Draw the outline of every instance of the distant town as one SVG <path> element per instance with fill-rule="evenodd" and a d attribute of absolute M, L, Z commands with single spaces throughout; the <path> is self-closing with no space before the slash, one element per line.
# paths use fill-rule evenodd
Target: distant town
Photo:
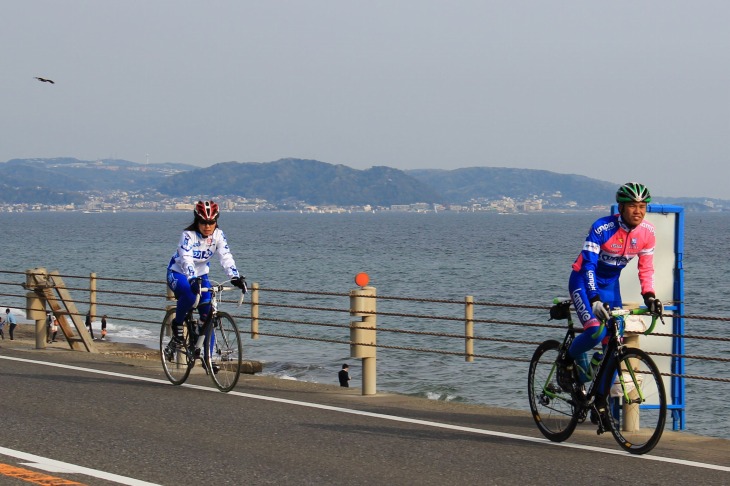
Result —
<path fill-rule="evenodd" d="M 359 206 L 316 205 L 301 201 L 290 201 L 273 203 L 257 198 L 252 199 L 238 196 L 211 196 L 224 210 L 238 212 L 265 212 L 290 211 L 312 213 L 391 212 L 413 212 L 417 213 L 462 212 L 526 213 L 546 210 L 607 210 L 609 206 L 586 208 L 579 208 L 575 202 L 569 201 L 556 205 L 554 199 L 561 199 L 561 195 L 557 193 L 550 196 L 550 204 L 545 207 L 545 201 L 536 196 L 525 200 L 518 200 L 508 197 L 492 200 L 480 198 L 461 204 L 437 204 L 425 203 L 401 204 L 386 206 L 365 205 Z M 0 204 L 0 212 L 19 212 L 38 211 L 98 213 L 103 212 L 160 211 L 192 211 L 194 204 L 193 198 L 171 198 L 157 194 L 137 193 L 125 191 L 114 191 L 104 195 L 92 194 L 84 204 L 72 204 L 56 205 L 37 203 Z"/>

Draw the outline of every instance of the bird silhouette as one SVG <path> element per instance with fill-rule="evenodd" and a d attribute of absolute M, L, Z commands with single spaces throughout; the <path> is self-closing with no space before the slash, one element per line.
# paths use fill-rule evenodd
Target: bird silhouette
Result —
<path fill-rule="evenodd" d="M 54 84 L 56 83 L 53 80 L 40 77 L 36 77 L 34 78 L 42 82 Z"/>

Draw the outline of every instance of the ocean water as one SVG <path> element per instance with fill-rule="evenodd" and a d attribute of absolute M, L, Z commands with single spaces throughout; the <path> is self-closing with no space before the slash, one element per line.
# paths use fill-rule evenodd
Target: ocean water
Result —
<path fill-rule="evenodd" d="M 378 328 L 463 334 L 463 323 L 448 320 L 412 318 L 406 314 L 463 317 L 462 305 L 392 300 L 388 296 L 461 301 L 469 294 L 477 301 L 546 307 L 554 297 L 567 296 L 567 277 L 590 224 L 600 213 L 540 213 L 521 215 L 476 214 L 356 213 L 349 214 L 225 213 L 220 221 L 242 273 L 265 289 L 288 289 L 345 294 L 355 286 L 353 279 L 357 273 L 365 271 L 379 294 L 378 311 L 397 315 L 378 316 Z M 4 213 L 0 214 L 7 255 L 1 270 L 22 271 L 40 266 L 71 276 L 96 273 L 98 277 L 163 281 L 168 262 L 183 228 L 191 221 L 188 213 Z M 378 350 L 378 390 L 527 410 L 526 362 L 477 358 L 472 364 L 457 356 L 387 348 Z M 726 247 L 730 230 L 730 213 L 687 213 L 684 262 L 685 274 L 686 314 L 730 317 L 728 261 L 717 254 Z M 337 384 L 336 374 L 343 362 L 350 364 L 351 386 L 360 387 L 360 361 L 349 357 L 349 345 L 264 336 L 256 340 L 245 339 L 246 357 L 264 362 L 264 372 L 282 378 Z M 156 346 L 162 310 L 121 311 L 102 303 L 121 303 L 163 309 L 165 286 L 100 280 L 99 290 L 149 292 L 155 299 L 99 293 L 99 313 L 109 313 L 110 338 Z M 262 307 L 260 331 L 345 342 L 349 339 L 349 329 L 278 322 L 274 319 L 345 325 L 350 321 L 349 313 Z M 694 433 L 730 438 L 730 432 L 716 425 L 730 419 L 730 408 L 722 398 L 730 384 L 687 379 L 687 430 Z M 533 342 L 564 336 L 561 330 L 479 323 L 475 324 L 475 334 L 497 339 Z M 463 352 L 462 340 L 419 335 L 379 332 L 379 345 Z M 261 292 L 262 303 L 279 303 L 320 308 L 348 309 L 349 297 L 269 292 Z M 546 323 L 546 310 L 477 306 L 476 319 L 530 323 Z M 529 359 L 535 345 L 495 341 L 477 341 L 474 352 L 490 356 Z M 727 342 L 686 340 L 686 354 L 728 358 L 730 351 Z M 687 359 L 687 374 L 728 378 L 727 363 Z M 726 336 L 726 322 L 698 319 L 686 320 L 686 334 Z M 3 305 L 22 309 L 24 300 L 5 296 Z M 88 280 L 66 279 L 68 287 L 88 288 Z M 224 303 L 225 310 L 242 317 L 247 312 Z M 222 269 L 213 261 L 211 276 L 222 279 Z M 4 275 L 4 280 L 19 281 L 23 277 Z"/>

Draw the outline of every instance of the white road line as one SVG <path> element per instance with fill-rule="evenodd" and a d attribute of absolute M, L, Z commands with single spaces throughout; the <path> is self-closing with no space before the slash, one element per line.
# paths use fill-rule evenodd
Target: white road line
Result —
<path fill-rule="evenodd" d="M 16 450 L 0 447 L 0 455 L 8 456 L 25 461 L 23 464 L 50 472 L 80 474 L 131 486 L 160 486 L 157 484 L 135 479 L 94 469 L 84 467 Z"/>
<path fill-rule="evenodd" d="M 577 444 L 552 442 L 546 439 L 483 429 L 455 425 L 370 412 L 314 403 L 240 392 L 232 391 L 226 394 L 232 396 L 238 396 L 305 407 L 376 418 L 380 419 L 421 425 L 430 427 L 467 432 L 484 435 L 542 444 L 546 446 L 564 447 L 634 458 L 644 460 L 669 463 L 720 471 L 730 472 L 730 467 L 699 462 L 651 455 L 635 455 L 624 451 Z M 12 357 L 0 356 L 0 359 L 5 359 L 85 372 L 125 378 L 140 381 L 169 384 L 167 380 L 157 379 L 55 363 Z M 216 388 L 185 384 L 180 386 L 211 392 L 220 393 Z"/>

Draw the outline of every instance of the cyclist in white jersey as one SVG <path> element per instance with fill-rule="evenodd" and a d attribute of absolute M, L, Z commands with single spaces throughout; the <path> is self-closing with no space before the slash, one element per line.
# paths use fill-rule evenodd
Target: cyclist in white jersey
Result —
<path fill-rule="evenodd" d="M 176 315 L 173 321 L 173 337 L 168 347 L 174 348 L 173 340 L 179 344 L 183 343 L 182 325 L 185 317 L 195 304 L 196 296 L 200 294 L 200 303 L 198 309 L 201 321 L 205 319 L 210 309 L 210 292 L 201 293 L 199 289 L 211 286 L 208 277 L 210 260 L 216 255 L 233 285 L 241 289 L 243 293 L 247 292 L 245 277 L 239 274 L 224 233 L 218 226 L 219 206 L 213 201 L 198 201 L 194 210 L 195 219 L 183 232 L 176 251 L 170 261 L 167 272 L 167 283 L 177 299 Z"/>

